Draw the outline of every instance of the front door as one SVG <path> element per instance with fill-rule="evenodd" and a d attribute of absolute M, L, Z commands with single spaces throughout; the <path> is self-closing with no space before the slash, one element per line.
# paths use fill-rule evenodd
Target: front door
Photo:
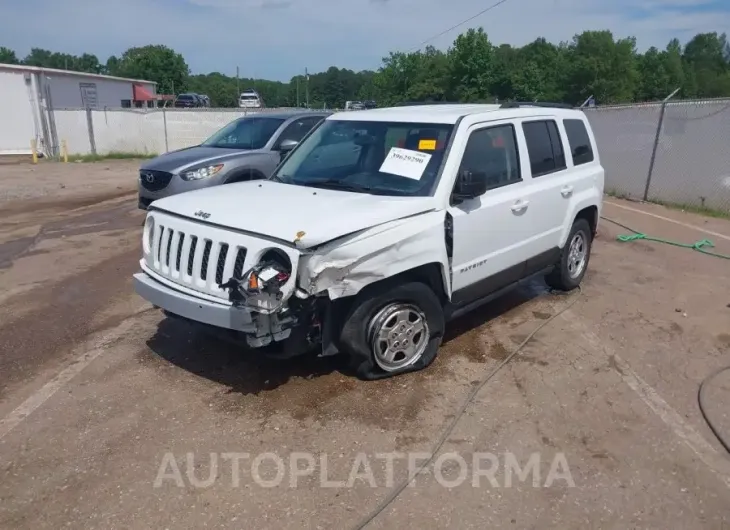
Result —
<path fill-rule="evenodd" d="M 515 124 L 492 122 L 488 125 L 480 124 L 472 126 L 459 170 L 486 173 L 490 188 L 481 196 L 450 206 L 449 211 L 453 219 L 452 302 L 456 304 L 467 303 L 487 295 L 522 278 L 530 250 L 530 241 L 535 231 L 529 197 L 529 175 L 523 180 Z"/>

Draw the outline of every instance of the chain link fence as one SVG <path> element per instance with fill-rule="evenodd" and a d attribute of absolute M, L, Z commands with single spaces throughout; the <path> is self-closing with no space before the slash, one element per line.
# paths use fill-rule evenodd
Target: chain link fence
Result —
<path fill-rule="evenodd" d="M 730 212 L 730 99 L 717 99 L 608 107 L 586 108 L 585 112 L 593 128 L 606 175 L 606 191 L 616 195 L 645 200 L 708 208 Z"/>

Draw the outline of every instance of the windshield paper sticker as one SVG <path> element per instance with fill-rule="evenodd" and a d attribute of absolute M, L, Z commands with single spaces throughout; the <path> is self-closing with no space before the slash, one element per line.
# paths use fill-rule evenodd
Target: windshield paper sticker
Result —
<path fill-rule="evenodd" d="M 434 139 L 421 139 L 420 141 L 419 139 L 418 149 L 421 150 L 435 150 L 437 145 L 437 141 Z"/>
<path fill-rule="evenodd" d="M 432 155 L 411 150 L 393 147 L 385 158 L 379 170 L 379 171 L 396 175 L 416 180 L 420 180 L 430 160 Z"/>

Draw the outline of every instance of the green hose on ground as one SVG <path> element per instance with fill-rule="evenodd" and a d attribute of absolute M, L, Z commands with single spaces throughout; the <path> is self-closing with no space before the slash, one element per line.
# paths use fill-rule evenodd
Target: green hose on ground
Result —
<path fill-rule="evenodd" d="M 612 219 L 603 216 L 600 218 L 617 225 L 634 233 L 630 235 L 618 235 L 617 240 L 621 242 L 627 242 L 639 240 L 653 241 L 683 248 L 688 248 L 713 257 L 730 260 L 730 255 L 722 254 L 706 250 L 706 247 L 712 248 L 716 247 L 710 239 L 703 239 L 691 244 L 682 243 L 660 238 L 648 236 L 616 221 Z"/>

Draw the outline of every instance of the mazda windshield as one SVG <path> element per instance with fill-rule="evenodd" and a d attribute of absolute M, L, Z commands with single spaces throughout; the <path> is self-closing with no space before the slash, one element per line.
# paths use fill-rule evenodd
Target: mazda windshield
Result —
<path fill-rule="evenodd" d="M 306 137 L 290 154 L 271 178 L 284 183 L 383 195 L 430 196 L 445 157 L 446 147 L 454 127 L 450 124 L 441 124 L 348 120 L 325 120 Z"/>
<path fill-rule="evenodd" d="M 251 117 L 249 118 L 241 118 L 230 123 L 221 129 L 201 144 L 202 146 L 235 149 L 262 149 L 285 120 L 280 118 L 260 117 Z"/>

